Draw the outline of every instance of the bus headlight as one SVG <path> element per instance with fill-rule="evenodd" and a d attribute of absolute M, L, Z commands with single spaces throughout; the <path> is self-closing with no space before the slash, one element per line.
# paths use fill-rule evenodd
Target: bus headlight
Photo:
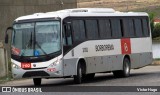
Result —
<path fill-rule="evenodd" d="M 49 67 L 53 67 L 58 65 L 59 63 L 57 59 L 56 61 L 49 65 Z"/>
<path fill-rule="evenodd" d="M 17 65 L 13 63 L 12 62 L 12 67 L 16 69 L 20 69 L 21 68 Z"/>

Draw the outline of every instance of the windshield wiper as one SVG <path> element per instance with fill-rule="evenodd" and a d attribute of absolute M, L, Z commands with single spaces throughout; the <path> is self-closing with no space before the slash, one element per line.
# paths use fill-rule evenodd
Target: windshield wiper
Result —
<path fill-rule="evenodd" d="M 30 39 L 28 43 L 26 44 L 25 49 L 22 53 L 20 57 L 22 58 L 25 53 L 27 47 L 28 48 L 32 48 L 33 44 L 33 42 L 32 38 L 33 40 L 32 33 L 31 31 Z M 43 53 L 47 56 L 49 55 L 41 48 L 41 47 L 37 41 L 34 41 L 34 45 L 37 45 Z"/>
<path fill-rule="evenodd" d="M 41 47 L 37 41 L 35 41 L 35 46 L 36 44 L 47 57 L 48 55 Z"/>
<path fill-rule="evenodd" d="M 31 31 L 30 39 L 28 43 L 25 48 L 25 50 L 27 46 L 29 48 L 30 47 L 31 49 L 33 41 L 32 38 L 32 33 Z"/>

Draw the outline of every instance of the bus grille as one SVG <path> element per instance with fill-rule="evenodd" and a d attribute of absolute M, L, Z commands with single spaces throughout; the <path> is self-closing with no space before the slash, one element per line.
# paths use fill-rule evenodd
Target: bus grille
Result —
<path fill-rule="evenodd" d="M 43 71 L 32 71 L 28 72 L 24 73 L 25 74 L 21 77 L 25 78 L 30 77 L 34 77 L 39 76 L 37 77 L 42 76 L 51 76 L 49 74 Z"/>

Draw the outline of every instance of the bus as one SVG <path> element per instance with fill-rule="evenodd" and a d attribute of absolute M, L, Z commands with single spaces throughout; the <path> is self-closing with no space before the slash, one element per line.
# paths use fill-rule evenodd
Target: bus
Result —
<path fill-rule="evenodd" d="M 137 69 L 145 66 L 152 63 L 152 44 L 150 26 L 149 21 L 148 14 L 144 12 L 122 12 L 116 11 L 111 8 L 76 8 L 74 9 L 66 9 L 52 12 L 42 13 L 37 13 L 30 15 L 18 17 L 18 18 L 14 20 L 12 27 L 8 27 L 6 30 L 5 42 L 8 43 L 8 30 L 12 31 L 11 40 L 11 52 L 12 74 L 14 79 L 23 78 L 32 78 L 35 86 L 41 85 L 42 78 L 65 78 L 72 77 L 75 83 L 79 84 L 83 82 L 84 79 L 93 79 L 96 73 L 102 73 L 113 72 L 114 77 L 129 77 L 131 69 Z"/>

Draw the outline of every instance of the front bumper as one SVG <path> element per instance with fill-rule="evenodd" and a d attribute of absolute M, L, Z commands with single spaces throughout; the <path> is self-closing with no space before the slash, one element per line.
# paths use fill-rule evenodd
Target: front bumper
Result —
<path fill-rule="evenodd" d="M 61 70 L 59 69 L 54 68 L 50 68 L 46 67 L 48 68 L 36 69 L 38 68 L 34 69 L 26 69 L 18 68 L 20 69 L 12 68 L 12 74 L 13 78 L 17 79 L 22 78 L 49 78 L 53 77 L 51 78 L 56 77 L 63 77 L 63 74 Z"/>

